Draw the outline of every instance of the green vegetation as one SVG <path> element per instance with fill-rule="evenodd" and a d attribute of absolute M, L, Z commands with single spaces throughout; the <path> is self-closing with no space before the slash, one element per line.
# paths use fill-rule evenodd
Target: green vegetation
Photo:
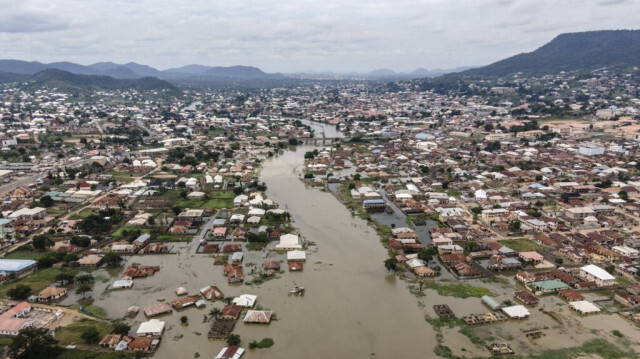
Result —
<path fill-rule="evenodd" d="M 93 316 L 101 318 L 105 318 L 107 317 L 106 313 L 103 308 L 93 305 L 89 305 L 83 308 L 86 313 Z"/>
<path fill-rule="evenodd" d="M 475 344 L 479 345 L 483 344 L 487 341 L 493 340 L 493 338 L 491 337 L 485 338 L 481 337 L 475 329 L 471 327 L 465 326 L 459 330 L 459 332 L 469 338 L 470 341 Z"/>
<path fill-rule="evenodd" d="M 272 338 L 265 338 L 260 341 L 261 342 L 256 342 L 255 340 L 249 343 L 249 348 L 251 349 L 255 349 L 268 348 L 274 345 L 274 342 Z"/>
<path fill-rule="evenodd" d="M 439 317 L 437 318 L 426 318 L 426 321 L 436 328 L 448 327 L 452 328 L 454 327 L 463 325 L 464 323 L 461 319 L 454 317 Z"/>
<path fill-rule="evenodd" d="M 97 320 L 93 320 L 84 318 L 74 322 L 67 326 L 61 328 L 56 331 L 56 337 L 59 341 L 60 345 L 65 346 L 69 344 L 77 344 L 82 348 L 90 348 L 91 346 L 77 343 L 83 343 L 82 334 L 90 330 L 94 331 L 88 328 L 95 328 L 98 333 L 98 337 L 101 338 L 110 333 L 113 328 L 109 323 Z"/>
<path fill-rule="evenodd" d="M 438 284 L 434 283 L 432 284 L 428 284 L 427 287 L 428 288 L 437 290 L 438 294 L 442 296 L 450 296 L 460 298 L 476 297 L 479 298 L 485 295 L 493 295 L 491 291 L 485 288 L 479 287 L 475 287 L 468 284 L 459 283 L 451 284 Z"/>
<path fill-rule="evenodd" d="M 49 330 L 45 328 L 40 328 L 28 327 L 19 331 L 19 334 L 14 338 L 9 348 L 9 354 L 11 358 L 20 359 L 24 359 L 47 358 L 55 355 L 60 352 L 61 349 L 55 346 L 58 342 L 56 339 L 49 335 Z"/>
<path fill-rule="evenodd" d="M 515 238 L 517 239 L 504 240 L 498 241 L 502 244 L 518 252 L 537 251 L 545 250 L 545 247 L 532 241 L 525 238 Z"/>
<path fill-rule="evenodd" d="M 621 338 L 625 336 L 618 330 L 614 330 L 613 329 L 612 334 L 615 336 Z"/>
<path fill-rule="evenodd" d="M 611 343 L 604 339 L 597 338 L 586 342 L 582 345 L 577 347 L 563 349 L 549 350 L 542 351 L 539 355 L 530 356 L 531 359 L 569 359 L 574 358 L 582 354 L 594 354 L 603 358 L 612 359 L 633 358 L 637 357 L 636 353 L 630 348 L 626 351 Z"/>
<path fill-rule="evenodd" d="M 20 284 L 30 286 L 33 293 L 38 293 L 55 281 L 57 276 L 62 273 L 70 273 L 74 275 L 80 272 L 80 269 L 73 269 L 65 270 L 49 268 L 39 270 L 32 274 L 24 278 L 17 280 L 14 284 Z M 5 285 L 0 287 L 0 298 L 6 298 L 8 290 L 15 286 L 13 285 Z"/>

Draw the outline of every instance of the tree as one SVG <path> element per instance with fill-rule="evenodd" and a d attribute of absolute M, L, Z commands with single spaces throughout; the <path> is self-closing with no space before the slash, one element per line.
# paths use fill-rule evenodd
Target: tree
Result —
<path fill-rule="evenodd" d="M 616 265 L 611 264 L 607 265 L 604 269 L 611 274 L 613 274 L 615 270 L 615 266 Z"/>
<path fill-rule="evenodd" d="M 218 308 L 212 308 L 209 313 L 209 315 L 215 318 L 216 318 L 221 314 L 221 310 Z"/>
<path fill-rule="evenodd" d="M 384 263 L 385 268 L 389 271 L 393 271 L 394 273 L 397 269 L 397 266 L 398 262 L 396 258 L 388 258 L 390 259 L 386 259 Z"/>
<path fill-rule="evenodd" d="M 626 201 L 628 201 L 628 193 L 626 191 L 622 190 L 618 192 L 618 194 L 620 198 Z"/>
<path fill-rule="evenodd" d="M 112 333 L 123 335 L 128 335 L 131 328 L 131 326 L 125 323 L 120 322 L 115 324 L 112 330 Z"/>
<path fill-rule="evenodd" d="M 95 279 L 92 274 L 88 273 L 84 273 L 77 275 L 75 278 L 76 282 L 80 284 L 89 284 L 94 282 L 96 280 Z"/>
<path fill-rule="evenodd" d="M 184 315 L 180 317 L 180 320 L 183 325 L 187 325 L 188 323 L 188 317 L 185 315 Z"/>
<path fill-rule="evenodd" d="M 236 334 L 230 334 L 227 339 L 227 344 L 231 346 L 236 346 L 240 344 L 241 343 L 241 339 L 240 335 Z"/>
<path fill-rule="evenodd" d="M 54 245 L 54 241 L 49 238 L 48 236 L 44 235 L 36 235 L 32 240 L 32 246 L 36 249 L 41 250 L 45 250 L 47 246 L 48 247 Z"/>
<path fill-rule="evenodd" d="M 556 257 L 555 262 L 558 266 L 562 265 L 564 261 L 563 258 L 557 258 Z"/>
<path fill-rule="evenodd" d="M 120 255 L 114 252 L 109 252 L 105 254 L 104 259 L 105 263 L 110 267 L 115 267 L 119 266 L 123 259 Z"/>
<path fill-rule="evenodd" d="M 91 240 L 89 237 L 83 236 L 75 236 L 70 240 L 70 244 L 75 245 L 82 247 L 87 247 L 91 244 Z"/>
<path fill-rule="evenodd" d="M 50 333 L 49 329 L 43 328 L 28 327 L 19 331 L 18 335 L 14 338 L 9 347 L 9 354 L 11 358 L 18 359 L 36 359 L 57 357 L 62 349 L 56 346 L 58 342 Z"/>
<path fill-rule="evenodd" d="M 471 207 L 471 212 L 475 215 L 477 215 L 481 213 L 483 209 L 483 207 L 481 206 L 477 206 L 472 208 Z"/>
<path fill-rule="evenodd" d="M 521 228 L 521 224 L 520 220 L 516 219 L 517 220 L 510 221 L 508 225 L 508 227 L 509 231 L 514 232 L 519 232 Z"/>
<path fill-rule="evenodd" d="M 67 283 L 72 283 L 74 280 L 74 276 L 70 273 L 63 272 L 63 273 L 58 274 L 55 279 L 56 281 L 61 283 L 61 285 L 65 285 Z"/>
<path fill-rule="evenodd" d="M 92 290 L 92 286 L 89 284 L 82 284 L 77 287 L 75 293 L 77 294 L 81 294 L 85 299 L 86 292 L 90 292 Z"/>
<path fill-rule="evenodd" d="M 21 284 L 12 288 L 7 291 L 7 295 L 11 298 L 17 300 L 24 300 L 28 298 L 32 293 L 32 289 L 31 287 L 26 285 Z"/>
<path fill-rule="evenodd" d="M 40 197 L 39 202 L 45 207 L 50 207 L 54 205 L 54 201 L 51 196 L 47 195 L 43 195 L 45 196 Z"/>
<path fill-rule="evenodd" d="M 100 337 L 100 334 L 96 327 L 92 326 L 84 329 L 80 337 L 87 343 L 90 344 L 95 344 L 99 341 Z"/>

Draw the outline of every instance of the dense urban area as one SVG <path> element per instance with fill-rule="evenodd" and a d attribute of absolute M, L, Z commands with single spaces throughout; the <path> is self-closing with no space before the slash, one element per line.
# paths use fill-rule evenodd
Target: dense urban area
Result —
<path fill-rule="evenodd" d="M 506 354 L 521 358 L 633 358 L 640 352 L 640 228 L 640 72 L 639 68 L 603 69 L 535 76 L 519 74 L 498 78 L 434 84 L 428 80 L 383 81 L 306 79 L 298 84 L 244 90 L 187 88 L 175 90 L 75 89 L 7 83 L 0 86 L 0 193 L 3 199 L 0 223 L 0 344 L 6 357 L 111 358 L 153 356 L 159 358 L 300 358 L 333 357 L 475 358 Z"/>

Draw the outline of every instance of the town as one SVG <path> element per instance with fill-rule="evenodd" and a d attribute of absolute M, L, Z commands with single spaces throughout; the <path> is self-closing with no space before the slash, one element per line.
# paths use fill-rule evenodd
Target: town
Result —
<path fill-rule="evenodd" d="M 157 91 L 94 90 L 84 95 L 49 87 L 30 89 L 15 83 L 2 84 L 0 94 L 1 184 L 0 254 L 1 342 L 12 353 L 24 332 L 49 338 L 46 350 L 90 355 L 177 357 L 292 357 L 309 350 L 322 351 L 312 339 L 324 325 L 342 325 L 355 332 L 359 322 L 410 332 L 401 341 L 364 344 L 375 356 L 390 357 L 400 347 L 420 348 L 405 357 L 437 356 L 448 358 L 487 357 L 504 354 L 548 356 L 564 350 L 608 358 L 634 357 L 639 349 L 640 265 L 640 70 L 617 71 L 601 69 L 584 74 L 568 72 L 542 76 L 513 76 L 509 79 L 472 81 L 464 86 L 431 89 L 427 81 L 415 80 L 398 82 L 309 80 L 302 86 L 242 91 L 183 89 L 178 96 Z M 363 353 L 346 343 L 344 354 Z"/>

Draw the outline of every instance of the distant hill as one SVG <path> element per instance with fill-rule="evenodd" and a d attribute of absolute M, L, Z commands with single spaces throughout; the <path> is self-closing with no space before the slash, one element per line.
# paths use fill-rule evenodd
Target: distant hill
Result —
<path fill-rule="evenodd" d="M 465 76 L 490 76 L 501 77 L 520 72 L 529 75 L 555 74 L 564 71 L 588 71 L 603 67 L 632 66 L 640 66 L 640 30 L 608 30 L 604 31 L 597 31 L 561 34 L 545 45 L 532 52 L 520 54 L 494 63 L 486 66 L 465 71 L 459 74 Z"/>
<path fill-rule="evenodd" d="M 228 77 L 251 78 L 257 78 L 266 77 L 270 76 L 270 75 L 255 67 L 245 66 L 240 66 L 222 67 L 216 66 L 218 67 L 213 67 L 203 73 L 203 75 L 219 77 Z"/>
<path fill-rule="evenodd" d="M 27 80 L 30 76 L 31 75 L 24 74 L 12 73 L 8 73 L 0 72 L 0 84 L 3 83 L 21 82 Z"/>
<path fill-rule="evenodd" d="M 196 74 L 201 74 L 213 68 L 210 66 L 206 66 L 202 65 L 192 64 L 193 65 L 188 65 L 177 68 L 173 68 L 162 71 L 165 73 L 175 73 Z"/>
<path fill-rule="evenodd" d="M 98 75 L 81 75 L 55 69 L 47 69 L 33 75 L 28 80 L 31 82 L 30 87 L 48 87 L 71 91 L 96 90 L 120 90 L 128 89 L 140 91 L 167 90 L 171 93 L 175 94 L 179 93 L 178 89 L 173 85 L 165 81 L 152 77 L 148 77 L 137 79 L 116 79 L 108 76 Z"/>

